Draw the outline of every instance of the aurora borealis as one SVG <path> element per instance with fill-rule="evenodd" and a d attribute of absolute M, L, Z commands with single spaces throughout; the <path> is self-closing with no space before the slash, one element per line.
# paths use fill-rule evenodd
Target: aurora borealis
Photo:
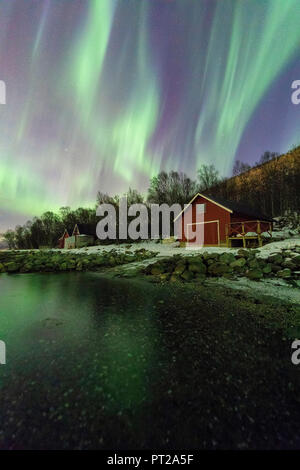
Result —
<path fill-rule="evenodd" d="M 130 186 L 145 192 L 150 177 L 162 170 L 181 170 L 193 177 L 200 163 L 214 163 L 223 176 L 229 175 L 236 158 L 253 164 L 265 150 L 283 152 L 300 141 L 300 108 L 291 104 L 291 83 L 300 77 L 300 0 L 0 0 L 0 80 L 5 81 L 7 92 L 6 105 L 0 105 L 0 230 L 10 227 L 44 211 L 68 205 L 72 207 L 94 205 L 97 190 L 113 194 L 123 192 Z"/>

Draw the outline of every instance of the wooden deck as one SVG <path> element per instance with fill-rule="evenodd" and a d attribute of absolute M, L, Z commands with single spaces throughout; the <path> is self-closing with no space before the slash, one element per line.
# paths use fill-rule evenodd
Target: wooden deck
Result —
<path fill-rule="evenodd" d="M 269 233 L 272 237 L 272 223 L 268 221 L 258 220 L 250 220 L 252 221 L 234 222 L 226 225 L 226 241 L 227 247 L 232 247 L 232 240 L 242 240 L 243 246 L 245 249 L 247 245 L 247 240 L 257 240 L 258 246 L 262 246 L 262 238 L 261 234 L 265 232 Z"/>

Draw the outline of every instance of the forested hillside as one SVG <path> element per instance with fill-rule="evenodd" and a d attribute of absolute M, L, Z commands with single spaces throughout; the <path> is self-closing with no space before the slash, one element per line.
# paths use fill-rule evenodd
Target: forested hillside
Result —
<path fill-rule="evenodd" d="M 285 154 L 286 155 L 276 156 L 265 163 L 253 167 L 233 177 L 224 180 L 209 188 L 206 193 L 211 195 L 217 197 L 243 203 L 248 206 L 263 212 L 274 217 L 282 215 L 287 211 L 300 211 L 300 146 Z"/>

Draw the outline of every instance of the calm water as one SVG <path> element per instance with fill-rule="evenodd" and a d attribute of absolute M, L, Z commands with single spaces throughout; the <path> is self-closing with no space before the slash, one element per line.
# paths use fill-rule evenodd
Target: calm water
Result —
<path fill-rule="evenodd" d="M 117 428 L 122 422 L 124 413 L 131 416 L 148 400 L 151 393 L 151 385 L 158 373 L 158 367 L 169 360 L 168 353 L 161 354 L 159 345 L 160 337 L 154 313 L 157 291 L 151 286 L 129 282 L 106 280 L 96 273 L 38 274 L 4 276 L 0 278 L 1 299 L 0 304 L 0 339 L 5 340 L 7 351 L 7 364 L 0 366 L 0 391 L 6 394 L 5 401 L 7 408 L 2 410 L 7 418 L 12 420 L 11 433 L 29 424 L 32 434 L 24 439 L 19 437 L 13 444 L 21 447 L 29 445 L 56 446 L 66 438 L 67 426 L 76 426 L 74 445 L 88 446 L 90 440 L 86 436 L 93 434 L 93 443 L 113 442 L 115 433 L 113 420 L 117 417 L 116 439 L 123 432 Z M 94 413 L 100 413 L 98 422 L 90 423 Z M 6 431 L 5 446 L 13 443 L 13 439 L 7 439 Z M 107 420 L 107 426 L 102 429 L 103 419 Z M 84 433 L 84 427 L 93 426 Z M 45 432 L 41 431 L 40 426 L 45 426 Z"/>
<path fill-rule="evenodd" d="M 229 298 L 211 299 L 207 293 L 201 297 L 174 287 L 165 287 L 129 280 L 109 280 L 96 273 L 78 273 L 48 274 L 0 275 L 0 337 L 7 345 L 7 365 L 0 365 L 0 448 L 8 449 L 177 448 L 267 448 L 296 447 L 300 445 L 298 426 L 300 421 L 298 401 L 299 373 L 290 363 L 290 346 L 282 343 L 282 338 L 271 330 L 264 330 L 241 305 Z"/>

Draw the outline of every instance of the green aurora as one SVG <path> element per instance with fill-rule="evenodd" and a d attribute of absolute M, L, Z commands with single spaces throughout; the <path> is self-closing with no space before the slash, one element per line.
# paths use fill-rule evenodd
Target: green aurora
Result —
<path fill-rule="evenodd" d="M 299 138 L 299 130 L 289 98 L 291 80 L 300 78 L 290 74 L 300 55 L 300 4 L 298 0 L 229 0 L 225 1 L 189 0 L 75 0 L 71 1 L 43 0 L 38 3 L 33 0 L 0 0 L 0 77 L 7 85 L 7 104 L 0 107 L 0 191 L 1 211 L 5 214 L 19 213 L 27 217 L 68 205 L 72 207 L 94 205 L 97 190 L 118 193 L 125 191 L 129 186 L 145 191 L 150 178 L 162 169 L 183 171 L 194 177 L 197 169 L 203 163 L 213 163 L 224 176 L 229 175 L 236 157 L 251 162 L 259 157 L 247 132 L 249 127 L 256 129 L 262 151 L 273 145 L 271 150 L 284 151 Z M 276 129 L 281 128 L 271 142 L 268 116 L 278 109 Z M 5 225 L 4 216 L 0 214 L 0 227 Z M 284 88 L 277 86 L 284 78 Z M 262 128 L 266 124 L 265 141 Z M 278 94 L 272 96 L 273 86 Z"/>

